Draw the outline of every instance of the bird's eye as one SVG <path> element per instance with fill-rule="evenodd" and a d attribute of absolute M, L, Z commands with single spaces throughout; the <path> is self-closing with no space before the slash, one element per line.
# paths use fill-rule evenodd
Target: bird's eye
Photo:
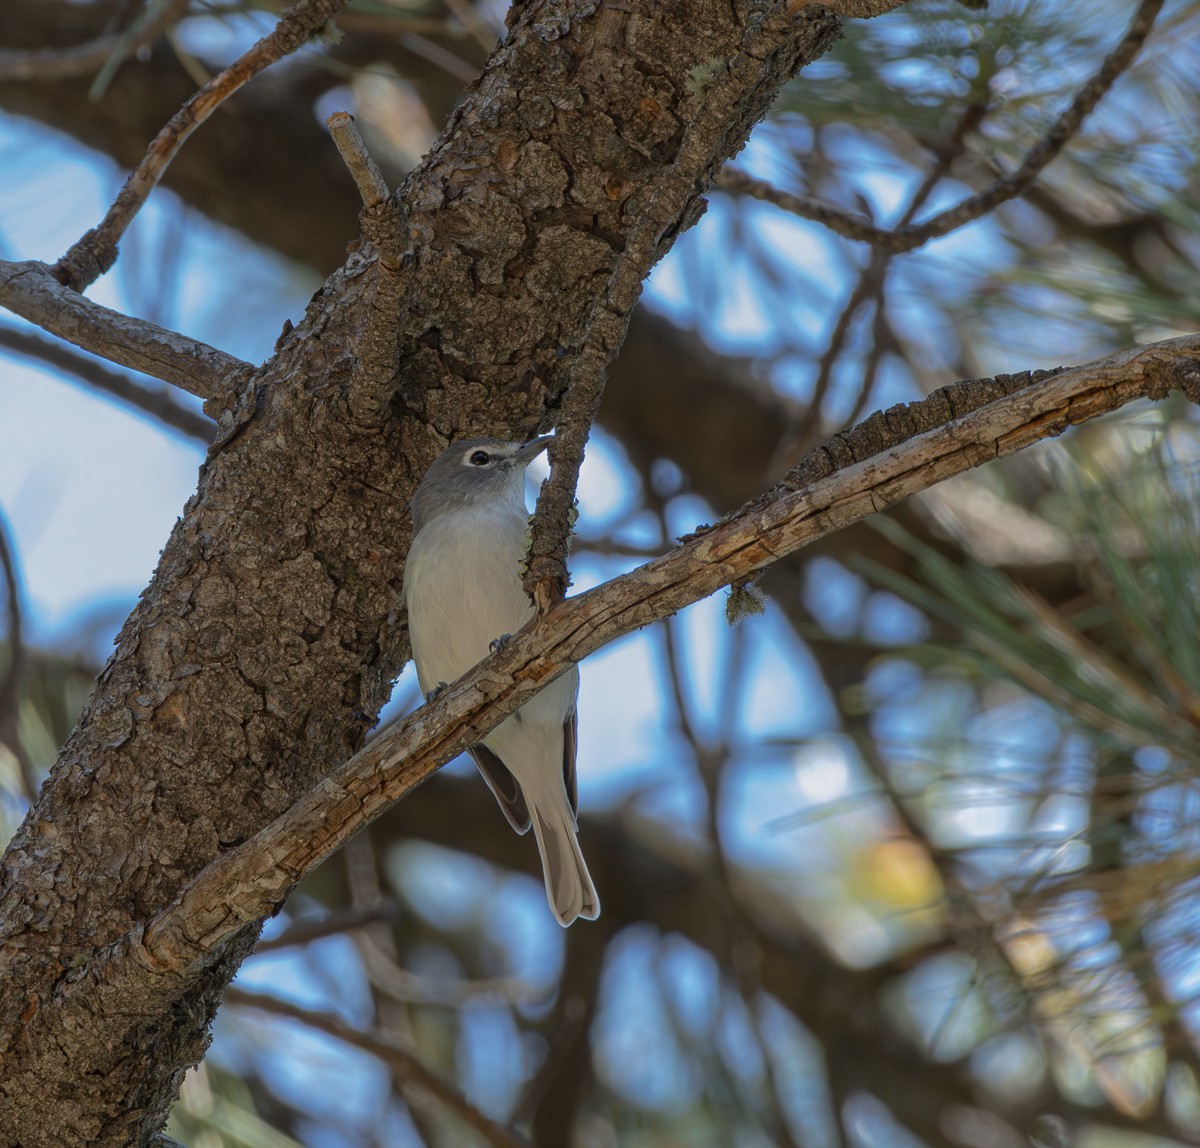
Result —
<path fill-rule="evenodd" d="M 469 461 L 472 466 L 482 467 L 488 465 L 492 459 L 486 451 L 478 450 L 471 454 Z"/>

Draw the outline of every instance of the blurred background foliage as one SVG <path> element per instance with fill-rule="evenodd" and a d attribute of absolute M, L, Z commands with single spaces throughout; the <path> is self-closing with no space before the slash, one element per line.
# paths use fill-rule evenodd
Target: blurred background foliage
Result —
<path fill-rule="evenodd" d="M 508 1144 L 509 1127 L 545 1146 L 1055 1147 L 1200 1140 L 1197 731 L 1200 724 L 1200 436 L 1193 411 L 1176 399 L 1105 421 L 939 487 L 872 524 L 843 531 L 766 576 L 767 611 L 729 626 L 713 601 L 597 656 L 584 668 L 581 837 L 604 903 L 601 920 L 561 932 L 546 912 L 531 843 L 512 836 L 472 769 L 446 769 L 306 882 L 243 969 L 218 1018 L 211 1055 L 187 1080 L 171 1127 L 188 1148 Z M 1200 291 L 1200 199 L 1196 195 L 1200 4 L 1167 2 L 1143 51 L 1038 181 L 1020 198 L 908 254 L 870 248 L 730 187 L 657 270 L 610 384 L 585 471 L 573 572 L 579 587 L 613 576 L 763 488 L 799 453 L 863 414 L 964 377 L 1072 363 L 1195 328 Z M 320 125 L 332 109 L 353 109 L 374 152 L 397 182 L 427 149 L 503 26 L 500 0 L 353 0 L 334 35 L 253 83 L 187 146 L 94 297 L 260 360 L 356 234 L 356 195 Z M 10 317 L 0 318 L 0 487 L 7 628 L 0 656 L 0 835 L 10 835 L 74 721 L 114 633 L 191 486 L 204 443 L 187 395 L 168 403 L 142 379 L 122 399 L 88 356 L 61 353 Z M 850 23 L 836 50 L 798 76 L 737 161 L 739 171 L 888 227 L 927 218 L 1017 167 L 1122 35 L 1135 10 L 1126 2 L 916 0 L 882 19 Z M 231 0 L 5 0 L 0 19 L 0 242 L 4 257 L 52 258 L 95 219 L 147 142 L 189 91 L 266 29 L 280 6 Z M 406 672 L 391 712 L 417 703 Z"/>

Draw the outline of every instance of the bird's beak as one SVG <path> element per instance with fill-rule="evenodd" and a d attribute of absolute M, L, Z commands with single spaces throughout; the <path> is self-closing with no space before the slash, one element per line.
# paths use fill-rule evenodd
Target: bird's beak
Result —
<path fill-rule="evenodd" d="M 553 439 L 554 435 L 547 435 L 536 438 L 521 446 L 513 456 L 513 461 L 523 467 L 527 466 L 541 453 L 545 450 Z"/>

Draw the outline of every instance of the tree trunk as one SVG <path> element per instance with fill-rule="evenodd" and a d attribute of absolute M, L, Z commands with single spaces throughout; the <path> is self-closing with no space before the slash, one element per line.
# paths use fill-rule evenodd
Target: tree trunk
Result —
<path fill-rule="evenodd" d="M 839 22 L 822 8 L 766 9 L 755 3 L 532 4 L 514 9 L 507 40 L 424 164 L 402 188 L 404 242 L 392 250 L 363 245 L 314 297 L 303 320 L 241 393 L 229 396 L 222 433 L 139 605 L 126 623 L 93 698 L 5 857 L 0 896 L 0 1126 L 6 1143 L 36 1146 L 148 1144 L 163 1125 L 185 1069 L 202 1057 L 220 993 L 254 942 L 261 922 L 246 924 L 198 977 L 183 986 L 138 961 L 140 928 L 214 858 L 252 836 L 360 745 L 408 654 L 399 593 L 409 535 L 407 499 L 429 460 L 452 437 L 485 431 L 519 438 L 541 427 L 560 400 L 575 356 L 602 327 L 610 355 L 649 268 L 697 213 L 718 163 L 739 147 L 783 81 L 833 43 Z M 72 990 L 101 951 L 125 961 L 119 996 L 103 1014 L 86 1012 Z"/>

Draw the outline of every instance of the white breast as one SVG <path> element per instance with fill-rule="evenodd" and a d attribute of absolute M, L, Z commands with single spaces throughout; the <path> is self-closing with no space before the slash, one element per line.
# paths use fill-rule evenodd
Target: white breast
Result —
<path fill-rule="evenodd" d="M 424 527 L 414 541 L 407 560 L 405 586 L 411 640 L 421 688 L 427 692 L 441 682 L 451 682 L 489 653 L 489 642 L 503 634 L 516 632 L 529 618 L 533 609 L 521 586 L 520 567 L 526 542 L 527 519 L 516 515 L 465 511 L 442 515 Z"/>
<path fill-rule="evenodd" d="M 428 692 L 443 682 L 453 682 L 488 654 L 490 642 L 501 635 L 515 633 L 532 616 L 533 608 L 523 588 L 520 574 L 528 541 L 528 518 L 519 512 L 498 514 L 494 509 L 484 515 L 472 510 L 442 515 L 422 528 L 411 546 L 406 565 L 405 592 L 413 654 L 421 690 Z M 519 712 L 527 720 L 559 727 L 574 708 L 578 684 L 578 671 L 572 671 L 544 690 Z"/>

